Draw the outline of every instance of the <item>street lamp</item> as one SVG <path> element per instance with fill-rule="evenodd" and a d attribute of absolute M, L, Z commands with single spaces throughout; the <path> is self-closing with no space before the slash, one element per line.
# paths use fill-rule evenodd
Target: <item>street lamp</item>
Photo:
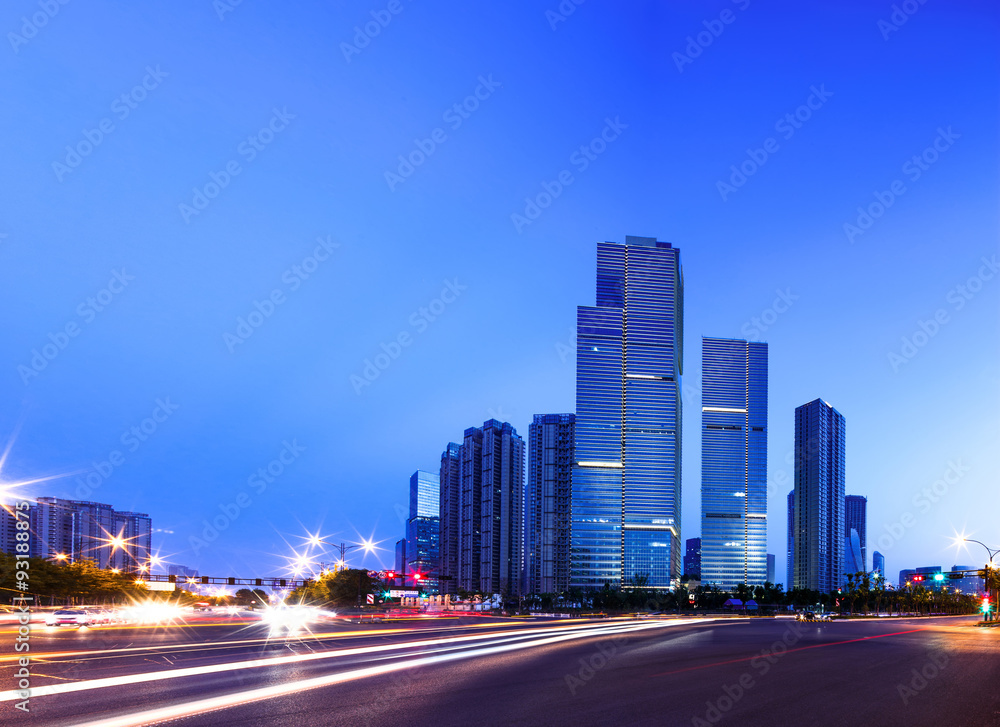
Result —
<path fill-rule="evenodd" d="M 993 569 L 991 568 L 994 558 L 1000 553 L 1000 549 L 991 549 L 983 542 L 960 535 L 956 539 L 955 545 L 959 545 L 968 542 L 977 543 L 986 549 L 989 559 L 984 570 L 984 587 L 989 597 L 991 591 L 990 584 Z M 990 620 L 990 610 L 984 610 L 984 621 Z M 985 603 L 989 604 L 989 598 Z"/>

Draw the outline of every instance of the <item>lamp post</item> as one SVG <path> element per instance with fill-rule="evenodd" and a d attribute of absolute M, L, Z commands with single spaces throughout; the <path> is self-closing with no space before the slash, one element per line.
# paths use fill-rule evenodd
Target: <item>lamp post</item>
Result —
<path fill-rule="evenodd" d="M 984 543 L 980 541 L 961 536 L 957 539 L 958 543 L 970 542 L 979 544 L 988 552 L 989 559 L 984 570 L 984 587 L 988 595 L 993 596 L 993 591 L 990 587 L 991 576 L 993 576 L 993 571 L 992 564 L 995 557 L 1000 554 L 1000 549 L 991 549 Z M 984 613 L 984 621 L 990 621 L 990 610 Z M 988 599 L 992 602 L 996 602 L 996 597 Z"/>

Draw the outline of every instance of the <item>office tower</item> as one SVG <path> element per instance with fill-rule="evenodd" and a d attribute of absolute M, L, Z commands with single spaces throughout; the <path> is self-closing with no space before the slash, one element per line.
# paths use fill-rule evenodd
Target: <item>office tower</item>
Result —
<path fill-rule="evenodd" d="M 484 423 L 482 431 L 482 469 L 480 575 L 479 590 L 485 593 L 520 593 L 522 584 L 524 521 L 523 513 L 525 458 L 524 441 L 510 424 L 492 419 Z"/>
<path fill-rule="evenodd" d="M 50 497 L 39 497 L 36 504 L 31 508 L 32 531 L 34 539 L 33 555 L 40 558 L 73 562 L 79 559 L 81 555 L 74 546 L 77 514 L 74 501 Z"/>
<path fill-rule="evenodd" d="M 824 400 L 817 399 L 795 409 L 795 513 L 794 566 L 795 586 L 828 593 L 842 585 L 843 551 L 844 547 L 845 433 L 846 427 L 844 417 Z"/>
<path fill-rule="evenodd" d="M 906 569 L 899 571 L 898 588 L 902 589 L 908 585 L 912 585 L 915 583 L 919 583 L 912 580 L 913 576 L 917 573 L 916 569 Z"/>
<path fill-rule="evenodd" d="M 449 443 L 441 456 L 439 473 L 440 489 L 439 523 L 440 529 L 440 568 L 439 589 L 441 593 L 455 594 L 457 585 L 459 556 L 460 488 L 460 472 L 461 466 L 460 445 L 456 443 Z"/>
<path fill-rule="evenodd" d="M 577 307 L 576 461 L 573 467 L 571 509 L 571 585 L 599 589 L 606 583 L 627 587 L 639 581 L 652 588 L 669 588 L 681 572 L 681 382 L 683 350 L 683 283 L 679 249 L 653 238 L 627 236 L 624 244 L 607 242 L 597 243 L 597 305 Z"/>
<path fill-rule="evenodd" d="M 440 485 L 439 474 L 418 470 L 411 475 L 409 493 L 410 516 L 407 522 L 406 566 L 408 574 L 421 574 L 426 577 L 420 582 L 432 594 L 437 592 L 437 579 L 440 560 Z"/>
<path fill-rule="evenodd" d="M 525 498 L 524 543 L 525 572 L 523 591 L 534 594 L 565 592 L 569 587 L 570 549 L 570 504 L 574 455 L 575 414 L 546 414 L 535 415 L 529 428 L 528 447 L 528 484 Z"/>
<path fill-rule="evenodd" d="M 702 538 L 692 538 L 686 540 L 686 545 L 685 554 L 683 560 L 683 575 L 687 575 L 687 577 L 701 580 L 701 548 Z"/>
<path fill-rule="evenodd" d="M 883 580 L 885 577 L 885 560 L 883 555 L 878 551 L 874 551 L 873 556 L 873 572 L 878 574 Z"/>
<path fill-rule="evenodd" d="M 775 572 L 775 554 L 766 554 L 766 582 L 769 583 L 774 584 Z"/>
<path fill-rule="evenodd" d="M 862 496 L 849 495 L 845 496 L 844 516 L 844 527 L 845 549 L 843 573 L 847 574 L 867 571 L 866 526 L 866 498 Z"/>
<path fill-rule="evenodd" d="M 768 391 L 768 344 L 732 339 L 702 338 L 702 498 L 702 580 L 729 591 L 741 584 L 752 586 L 764 584 L 766 577 L 767 411 Z"/>
<path fill-rule="evenodd" d="M 483 435 L 482 429 L 472 427 L 465 430 L 460 452 L 459 523 L 459 555 L 457 588 L 469 591 L 478 591 L 480 585 L 481 533 L 482 457 Z"/>
<path fill-rule="evenodd" d="M 794 489 L 788 493 L 787 500 L 787 557 L 785 590 L 791 590 L 794 586 L 794 571 L 793 567 L 794 561 L 793 557 L 794 549 Z"/>

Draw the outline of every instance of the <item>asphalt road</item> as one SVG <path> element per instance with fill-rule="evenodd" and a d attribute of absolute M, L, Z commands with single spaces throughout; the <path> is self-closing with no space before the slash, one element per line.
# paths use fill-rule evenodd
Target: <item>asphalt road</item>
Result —
<path fill-rule="evenodd" d="M 315 626 L 313 635 L 272 636 L 258 623 L 47 631 L 33 633 L 30 717 L 15 710 L 12 691 L 0 693 L 0 719 L 3 723 L 123 725 L 169 722 L 188 725 L 295 725 L 301 727 L 336 725 L 725 725 L 935 725 L 1000 725 L 1000 630 L 975 628 L 973 617 L 806 623 L 769 619 L 673 620 L 520 621 L 473 618 L 368 625 L 326 624 Z M 0 690 L 16 689 L 12 633 L 0 631 Z"/>

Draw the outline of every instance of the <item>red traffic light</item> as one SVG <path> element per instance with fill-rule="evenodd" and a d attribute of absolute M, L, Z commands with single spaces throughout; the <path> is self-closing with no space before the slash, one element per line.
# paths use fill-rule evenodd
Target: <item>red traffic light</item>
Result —
<path fill-rule="evenodd" d="M 921 581 L 925 578 L 924 577 L 920 575 L 916 575 L 914 576 L 913 577 L 913 581 Z"/>
<path fill-rule="evenodd" d="M 415 573 L 414 572 L 413 577 L 414 581 L 422 579 L 424 577 L 423 574 L 419 573 Z"/>
<path fill-rule="evenodd" d="M 389 578 L 394 578 L 395 576 L 395 572 L 393 571 L 387 571 L 386 576 Z"/>

